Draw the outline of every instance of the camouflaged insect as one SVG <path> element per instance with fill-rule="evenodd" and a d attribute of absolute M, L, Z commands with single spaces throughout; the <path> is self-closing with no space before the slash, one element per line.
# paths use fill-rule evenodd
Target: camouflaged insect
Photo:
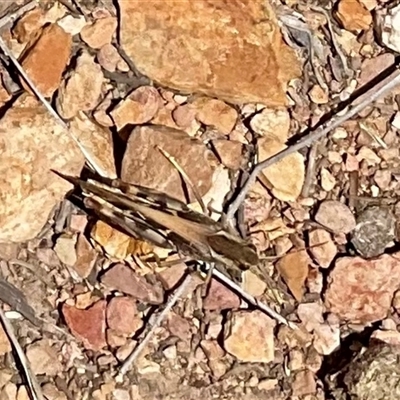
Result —
<path fill-rule="evenodd" d="M 113 180 L 106 178 L 95 177 L 85 180 L 64 176 L 63 177 L 81 188 L 84 199 L 84 205 L 95 212 L 99 218 L 137 239 L 147 240 L 157 246 L 173 249 L 196 260 L 219 264 L 223 264 L 231 272 L 249 268 L 258 264 L 259 260 L 257 253 L 247 242 L 237 235 L 229 233 L 223 226 L 206 215 L 193 211 L 184 203 L 155 190 L 126 183 L 118 179 Z"/>

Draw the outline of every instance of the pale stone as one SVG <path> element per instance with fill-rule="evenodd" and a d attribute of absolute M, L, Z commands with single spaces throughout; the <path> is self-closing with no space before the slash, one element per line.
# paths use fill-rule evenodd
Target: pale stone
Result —
<path fill-rule="evenodd" d="M 305 175 L 305 171 L 304 158 L 301 154 L 296 152 L 287 156 L 276 163 L 264 169 L 262 172 L 268 181 L 272 188 L 271 191 L 276 198 L 283 201 L 294 201 L 300 196 L 304 181 Z M 286 148 L 287 146 L 278 141 L 267 138 L 261 138 L 258 143 L 259 160 L 263 161 L 271 157 L 280 151 Z"/>
<path fill-rule="evenodd" d="M 58 25 L 67 33 L 68 33 L 73 36 L 77 34 L 79 34 L 82 29 L 87 23 L 84 16 L 80 16 L 74 17 L 72 15 L 68 15 L 63 18 L 57 22 Z"/>
<path fill-rule="evenodd" d="M 368 166 L 373 166 L 378 165 L 381 161 L 380 157 L 371 149 L 365 146 L 361 147 L 356 156 L 358 161 L 360 162 L 364 160 L 367 162 Z"/>
<path fill-rule="evenodd" d="M 396 5 L 395 7 L 386 7 L 378 11 L 376 21 L 377 30 L 383 44 L 387 47 L 397 52 L 400 52 L 400 24 L 399 26 L 400 18 L 400 5 Z"/>
<path fill-rule="evenodd" d="M 260 296 L 263 294 L 267 287 L 267 284 L 263 281 L 255 274 L 249 270 L 247 270 L 242 273 L 242 288 L 248 293 L 255 297 Z"/>
<path fill-rule="evenodd" d="M 225 350 L 234 356 L 239 360 L 243 362 L 258 362 L 267 363 L 274 360 L 274 337 L 273 330 L 276 322 L 260 311 L 256 310 L 251 312 L 245 311 L 236 311 L 231 314 L 230 327 L 229 331 L 225 333 L 224 346 Z"/>
<path fill-rule="evenodd" d="M 18 392 L 17 395 L 16 400 L 31 400 L 31 398 L 26 387 L 27 386 L 21 386 L 18 388 Z"/>
<path fill-rule="evenodd" d="M 394 64 L 395 60 L 394 54 L 390 53 L 384 53 L 372 58 L 365 58 L 361 66 L 361 72 L 359 78 L 359 85 L 361 86 L 367 83 L 373 79 L 377 76 L 387 68 Z"/>
<path fill-rule="evenodd" d="M 162 85 L 185 92 L 198 92 L 233 103 L 259 102 L 274 106 L 287 104 L 285 93 L 287 81 L 299 75 L 299 64 L 292 51 L 284 43 L 271 6 L 263 0 L 255 0 L 249 5 L 248 1 L 241 0 L 217 5 L 206 0 L 170 2 L 159 0 L 145 2 L 138 0 L 125 1 L 119 0 L 121 20 L 121 43 L 126 52 L 141 72 Z"/>
<path fill-rule="evenodd" d="M 394 116 L 393 121 L 392 119 L 391 124 L 395 129 L 400 130 L 400 112 L 396 112 L 396 114 Z"/>
<path fill-rule="evenodd" d="M 117 68 L 118 64 L 123 60 L 118 51 L 112 44 L 108 43 L 100 48 L 97 54 L 97 60 L 102 67 L 106 70 L 110 72 L 114 72 Z"/>
<path fill-rule="evenodd" d="M 8 382 L 1 391 L 0 394 L 0 398 L 3 400 L 16 400 L 17 392 L 17 388 L 15 384 L 11 382 Z"/>
<path fill-rule="evenodd" d="M 64 393 L 57 389 L 57 387 L 52 383 L 47 383 L 42 386 L 42 391 L 45 397 L 49 400 L 68 400 L 67 396 Z"/>
<path fill-rule="evenodd" d="M 225 199 L 231 189 L 231 180 L 229 175 L 229 171 L 221 166 L 218 166 L 214 171 L 212 178 L 212 182 L 210 190 L 202 197 L 203 201 L 206 206 L 210 207 L 212 211 L 210 217 L 215 220 L 219 220 L 225 204 Z M 198 212 L 202 212 L 201 205 L 197 201 L 188 205 L 190 208 Z"/>
<path fill-rule="evenodd" d="M 340 344 L 340 330 L 339 325 L 332 325 L 325 323 L 326 324 L 321 324 L 314 329 L 314 338 L 313 345 L 317 352 L 322 355 L 328 355 L 332 353 L 339 348 Z"/>
<path fill-rule="evenodd" d="M 259 390 L 270 391 L 277 387 L 279 382 L 278 379 L 264 379 L 259 382 L 258 387 Z"/>
<path fill-rule="evenodd" d="M 46 222 L 52 209 L 65 195 L 71 188 L 71 184 L 62 179 L 53 173 L 51 169 L 73 176 L 79 175 L 84 163 L 84 159 L 70 135 L 62 128 L 39 102 L 30 96 L 21 96 L 3 116 L 0 131 L 1 135 L 0 144 L 0 174 L 2 178 L 0 184 L 0 240 L 19 242 L 33 239 L 40 231 Z"/>
<path fill-rule="evenodd" d="M 317 229 L 309 232 L 309 244 L 310 252 L 319 265 L 323 268 L 328 268 L 336 255 L 338 250 L 330 235 L 326 230 L 322 229 Z"/>
<path fill-rule="evenodd" d="M 118 130 L 120 130 L 127 125 L 130 124 L 134 125 L 143 124 L 151 120 L 155 116 L 162 106 L 162 99 L 158 92 L 154 87 L 148 86 L 142 86 L 135 90 L 119 103 L 117 105 L 110 113 L 113 120 Z"/>
<path fill-rule="evenodd" d="M 327 170 L 328 169 L 322 168 L 320 173 L 321 177 L 321 185 L 322 189 L 328 192 L 332 190 L 336 185 L 336 181 L 335 177 Z"/>
<path fill-rule="evenodd" d="M 287 141 L 289 135 L 290 125 L 290 116 L 287 110 L 282 108 L 278 109 L 264 108 L 261 112 L 253 116 L 250 121 L 250 126 L 253 131 L 259 135 L 273 139 L 283 143 Z"/>
<path fill-rule="evenodd" d="M 63 369 L 58 359 L 58 355 L 56 349 L 52 347 L 49 341 L 45 339 L 42 339 L 31 344 L 27 347 L 26 352 L 26 356 L 30 363 L 31 369 L 32 367 L 32 372 L 39 375 L 44 374 L 51 376 L 56 376 Z"/>
<path fill-rule="evenodd" d="M 312 102 L 319 105 L 328 103 L 329 99 L 329 97 L 327 93 L 322 87 L 318 85 L 314 85 L 310 90 L 309 92 L 309 96 Z"/>
<path fill-rule="evenodd" d="M 100 65 L 95 63 L 92 56 L 88 52 L 83 52 L 78 58 L 76 62 L 76 66 L 69 77 L 64 81 L 59 89 L 56 101 L 56 107 L 61 116 L 67 119 L 71 118 L 77 115 L 79 111 L 88 111 L 94 109 L 99 102 L 102 91 L 102 86 L 104 77 Z"/>
<path fill-rule="evenodd" d="M 75 247 L 76 243 L 76 237 L 61 236 L 57 240 L 54 249 L 61 262 L 71 267 L 75 264 L 77 259 Z"/>
<path fill-rule="evenodd" d="M 2 326 L 0 326 L 0 355 L 4 355 L 10 352 L 11 352 L 12 349 L 10 341 L 7 335 Z"/>
<path fill-rule="evenodd" d="M 85 153 L 89 155 L 90 161 L 95 169 L 101 176 L 113 179 L 117 178 L 116 170 L 113 151 L 113 141 L 111 132 L 106 128 L 100 126 L 90 119 L 82 112 L 78 112 L 77 116 L 70 121 L 70 132 L 78 139 L 81 146 L 85 149 Z"/>
<path fill-rule="evenodd" d="M 322 225 L 335 233 L 341 233 L 348 234 L 354 229 L 356 225 L 356 221 L 354 216 L 350 209 L 344 204 L 338 201 L 332 200 L 328 200 L 321 203 L 319 207 L 315 216 L 315 220 Z"/>
<path fill-rule="evenodd" d="M 388 331 L 377 330 L 372 333 L 371 338 L 372 339 L 376 339 L 383 342 L 393 345 L 399 346 L 400 344 L 400 332 L 396 330 Z"/>

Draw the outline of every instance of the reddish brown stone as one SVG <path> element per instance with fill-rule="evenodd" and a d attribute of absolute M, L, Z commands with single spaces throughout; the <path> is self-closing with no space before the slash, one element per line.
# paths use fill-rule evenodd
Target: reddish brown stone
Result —
<path fill-rule="evenodd" d="M 67 324 L 74 336 L 81 340 L 85 348 L 97 351 L 101 350 L 106 344 L 105 330 L 106 330 L 106 300 L 100 300 L 91 307 L 85 310 L 79 309 L 75 307 L 64 304 L 62 308 L 62 313 Z"/>
<path fill-rule="evenodd" d="M 201 195 L 205 194 L 211 189 L 213 170 L 208 160 L 210 154 L 204 144 L 199 141 L 195 141 L 182 131 L 160 126 L 146 126 L 135 128 L 129 138 L 122 165 L 121 178 L 127 182 L 160 190 L 171 196 L 186 202 L 185 191 L 180 174 L 167 158 L 162 155 L 156 146 L 160 147 L 176 159 L 181 168 L 186 172 Z M 191 192 L 191 200 L 195 201 L 195 197 Z"/>
<path fill-rule="evenodd" d="M 46 97 L 51 97 L 53 93 L 57 90 L 60 84 L 62 75 L 70 57 L 72 42 L 72 37 L 56 24 L 50 24 L 43 29 L 38 39 L 34 42 L 27 45 L 27 49 L 21 56 L 21 62 L 24 69 L 27 74 L 36 86 L 39 91 Z"/>
<path fill-rule="evenodd" d="M 177 337 L 183 341 L 186 342 L 190 339 L 192 334 L 191 331 L 191 327 L 189 323 L 186 319 L 179 315 L 175 313 L 169 313 L 167 323 L 168 329 L 171 333 L 173 335 Z"/>
<path fill-rule="evenodd" d="M 313 394 L 317 391 L 316 383 L 314 375 L 311 371 L 300 371 L 295 375 L 293 385 L 292 383 L 293 395 L 296 396 L 301 396 L 306 395 Z"/>
<path fill-rule="evenodd" d="M 225 140 L 216 140 L 212 141 L 212 145 L 214 146 L 217 153 L 223 165 L 230 169 L 237 170 L 241 167 L 244 160 L 243 155 L 243 146 L 241 142 Z"/>
<path fill-rule="evenodd" d="M 204 309 L 209 310 L 221 310 L 228 309 L 239 308 L 240 304 L 240 298 L 233 292 L 221 283 L 214 279 L 211 279 L 210 284 L 206 298 L 204 300 L 203 305 Z"/>
<path fill-rule="evenodd" d="M 95 262 L 97 258 L 97 253 L 83 234 L 79 234 L 76 245 L 76 261 L 73 267 L 78 274 L 81 278 L 87 278 L 92 270 L 94 266 Z"/>
<path fill-rule="evenodd" d="M 144 277 L 137 276 L 131 268 L 122 264 L 117 264 L 106 271 L 101 280 L 104 285 L 129 295 L 141 301 L 152 304 L 161 304 L 164 299 L 163 291 L 160 285 L 149 284 Z"/>
<path fill-rule="evenodd" d="M 125 297 L 114 297 L 109 301 L 107 308 L 107 323 L 110 329 L 114 331 L 118 334 L 122 334 L 131 336 L 139 329 L 143 326 L 143 322 L 138 312 L 135 300 L 133 298 Z"/>
<path fill-rule="evenodd" d="M 325 297 L 325 303 L 330 312 L 337 314 L 340 318 L 353 323 L 358 323 L 365 324 L 374 322 L 385 318 L 390 309 L 392 299 L 395 291 L 400 286 L 400 262 L 398 253 L 395 255 L 389 255 L 385 254 L 373 260 L 366 260 L 359 257 L 345 257 L 338 260 L 335 264 L 335 266 L 328 278 L 328 288 Z"/>
<path fill-rule="evenodd" d="M 162 271 L 157 274 L 158 278 L 162 284 L 165 290 L 170 290 L 174 288 L 183 277 L 187 269 L 187 265 L 182 262 L 182 263 L 169 267 Z"/>

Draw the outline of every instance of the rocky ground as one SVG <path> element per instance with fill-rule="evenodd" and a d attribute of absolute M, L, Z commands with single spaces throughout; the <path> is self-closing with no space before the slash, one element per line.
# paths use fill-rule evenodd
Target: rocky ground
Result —
<path fill-rule="evenodd" d="M 201 210 L 195 196 L 183 183 L 180 173 L 158 149 L 168 152 L 188 176 L 215 218 L 232 202 L 253 166 L 295 143 L 297 139 L 326 120 L 361 87 L 373 88 L 381 75 L 394 67 L 400 47 L 400 8 L 380 0 L 343 0 L 307 4 L 298 0 L 270 4 L 260 0 L 139 1 L 45 0 L 26 2 L 21 0 L 0 3 L 0 35 L 6 46 L 0 56 L 0 299 L 44 396 L 47 400 L 240 399 L 366 400 L 399 398 L 400 294 L 400 255 L 397 228 L 400 217 L 399 88 L 372 104 L 313 145 L 293 153 L 262 171 L 237 213 L 237 227 L 261 256 L 257 273 L 248 269 L 240 274 L 242 288 L 290 321 L 291 327 L 277 321 L 213 278 L 204 291 L 204 279 L 198 273 L 124 376 L 118 375 L 122 364 L 143 339 L 172 294 L 181 284 L 189 268 L 177 255 L 121 233 L 86 211 L 71 193 L 72 185 L 52 171 L 79 177 L 87 155 L 103 176 L 156 189 Z M 0 330 L 0 400 L 29 399 L 27 381 L 5 328 Z M 61 118 L 54 116 L 36 97 L 7 54 L 9 48 L 35 86 Z"/>

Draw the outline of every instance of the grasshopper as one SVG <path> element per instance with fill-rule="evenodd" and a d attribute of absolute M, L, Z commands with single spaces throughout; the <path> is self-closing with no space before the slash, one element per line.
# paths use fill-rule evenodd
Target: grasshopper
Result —
<path fill-rule="evenodd" d="M 238 235 L 230 233 L 222 224 L 201 213 L 192 210 L 183 202 L 155 190 L 127 183 L 119 179 L 112 179 L 94 176 L 85 180 L 58 174 L 82 190 L 84 207 L 92 210 L 99 218 L 136 239 L 144 239 L 157 246 L 174 250 L 195 260 L 211 263 L 224 268 L 233 276 L 237 276 L 240 271 L 256 266 L 259 262 L 259 258 L 255 249 Z"/>

